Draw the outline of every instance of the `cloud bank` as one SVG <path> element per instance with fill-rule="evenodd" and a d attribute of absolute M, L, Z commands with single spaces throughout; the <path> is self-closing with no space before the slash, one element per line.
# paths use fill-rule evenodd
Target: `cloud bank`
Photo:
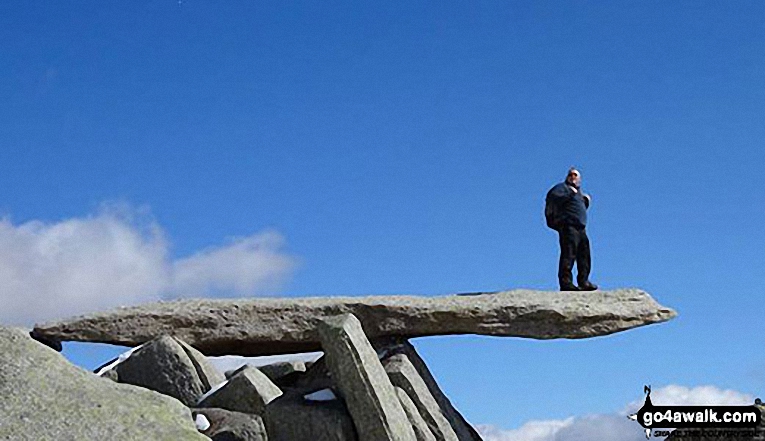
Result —
<path fill-rule="evenodd" d="M 486 441 L 589 441 L 599 439 L 614 441 L 644 441 L 645 437 L 642 427 L 637 423 L 626 418 L 627 415 L 636 411 L 643 405 L 643 397 L 626 405 L 621 411 L 610 414 L 589 415 L 572 417 L 562 420 L 531 421 L 516 429 L 505 430 L 489 425 L 478 426 L 477 428 Z M 755 401 L 753 396 L 730 390 L 723 390 L 713 386 L 701 386 L 692 388 L 676 385 L 671 385 L 653 390 L 651 394 L 652 402 L 656 405 L 750 405 Z"/>
<path fill-rule="evenodd" d="M 31 221 L 16 225 L 6 218 L 0 221 L 0 324 L 28 326 L 36 322 L 120 306 L 180 297 L 227 296 L 232 297 L 253 296 L 275 292 L 295 269 L 296 259 L 284 251 L 285 240 L 277 231 L 267 230 L 244 237 L 232 239 L 228 243 L 200 251 L 188 257 L 174 259 L 170 257 L 170 244 L 162 228 L 145 212 L 122 206 L 108 206 L 91 215 L 52 223 Z"/>

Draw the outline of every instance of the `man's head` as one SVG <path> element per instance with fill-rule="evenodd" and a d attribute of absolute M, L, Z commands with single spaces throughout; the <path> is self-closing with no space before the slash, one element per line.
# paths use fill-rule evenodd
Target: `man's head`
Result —
<path fill-rule="evenodd" d="M 566 182 L 571 185 L 577 188 L 581 187 L 581 174 L 576 168 L 572 167 L 569 170 L 566 178 Z"/>

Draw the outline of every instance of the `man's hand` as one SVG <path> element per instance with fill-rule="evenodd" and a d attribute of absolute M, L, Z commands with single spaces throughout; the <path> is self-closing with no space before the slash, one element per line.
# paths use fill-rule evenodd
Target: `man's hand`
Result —
<path fill-rule="evenodd" d="M 585 194 L 583 193 L 582 195 L 584 199 L 584 201 L 586 208 L 589 208 L 591 201 L 591 197 L 589 194 Z"/>

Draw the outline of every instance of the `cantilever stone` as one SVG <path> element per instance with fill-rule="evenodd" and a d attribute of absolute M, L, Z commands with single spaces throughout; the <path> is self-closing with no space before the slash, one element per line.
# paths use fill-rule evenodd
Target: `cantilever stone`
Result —
<path fill-rule="evenodd" d="M 620 289 L 611 291 L 571 292 L 519 290 L 471 295 L 456 295 L 432 297 L 414 296 L 325 297 L 305 298 L 262 298 L 227 300 L 182 300 L 129 307 L 38 325 L 33 329 L 32 336 L 52 342 L 69 341 L 101 342 L 129 346 L 139 345 L 160 335 L 174 335 L 208 355 L 262 355 L 321 350 L 317 324 L 325 318 L 350 312 L 359 318 L 370 340 L 392 337 L 407 338 L 434 335 L 473 334 L 548 339 L 563 338 L 574 339 L 605 335 L 671 319 L 677 315 L 675 311 L 659 304 L 646 292 L 636 289 Z"/>

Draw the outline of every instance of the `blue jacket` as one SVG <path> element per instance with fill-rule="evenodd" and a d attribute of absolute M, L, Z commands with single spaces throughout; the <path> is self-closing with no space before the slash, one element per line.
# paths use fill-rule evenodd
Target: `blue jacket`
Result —
<path fill-rule="evenodd" d="M 558 205 L 561 215 L 563 224 L 567 226 L 585 227 L 587 222 L 587 204 L 580 188 L 576 193 L 566 182 L 561 182 L 553 187 L 548 193 Z"/>

